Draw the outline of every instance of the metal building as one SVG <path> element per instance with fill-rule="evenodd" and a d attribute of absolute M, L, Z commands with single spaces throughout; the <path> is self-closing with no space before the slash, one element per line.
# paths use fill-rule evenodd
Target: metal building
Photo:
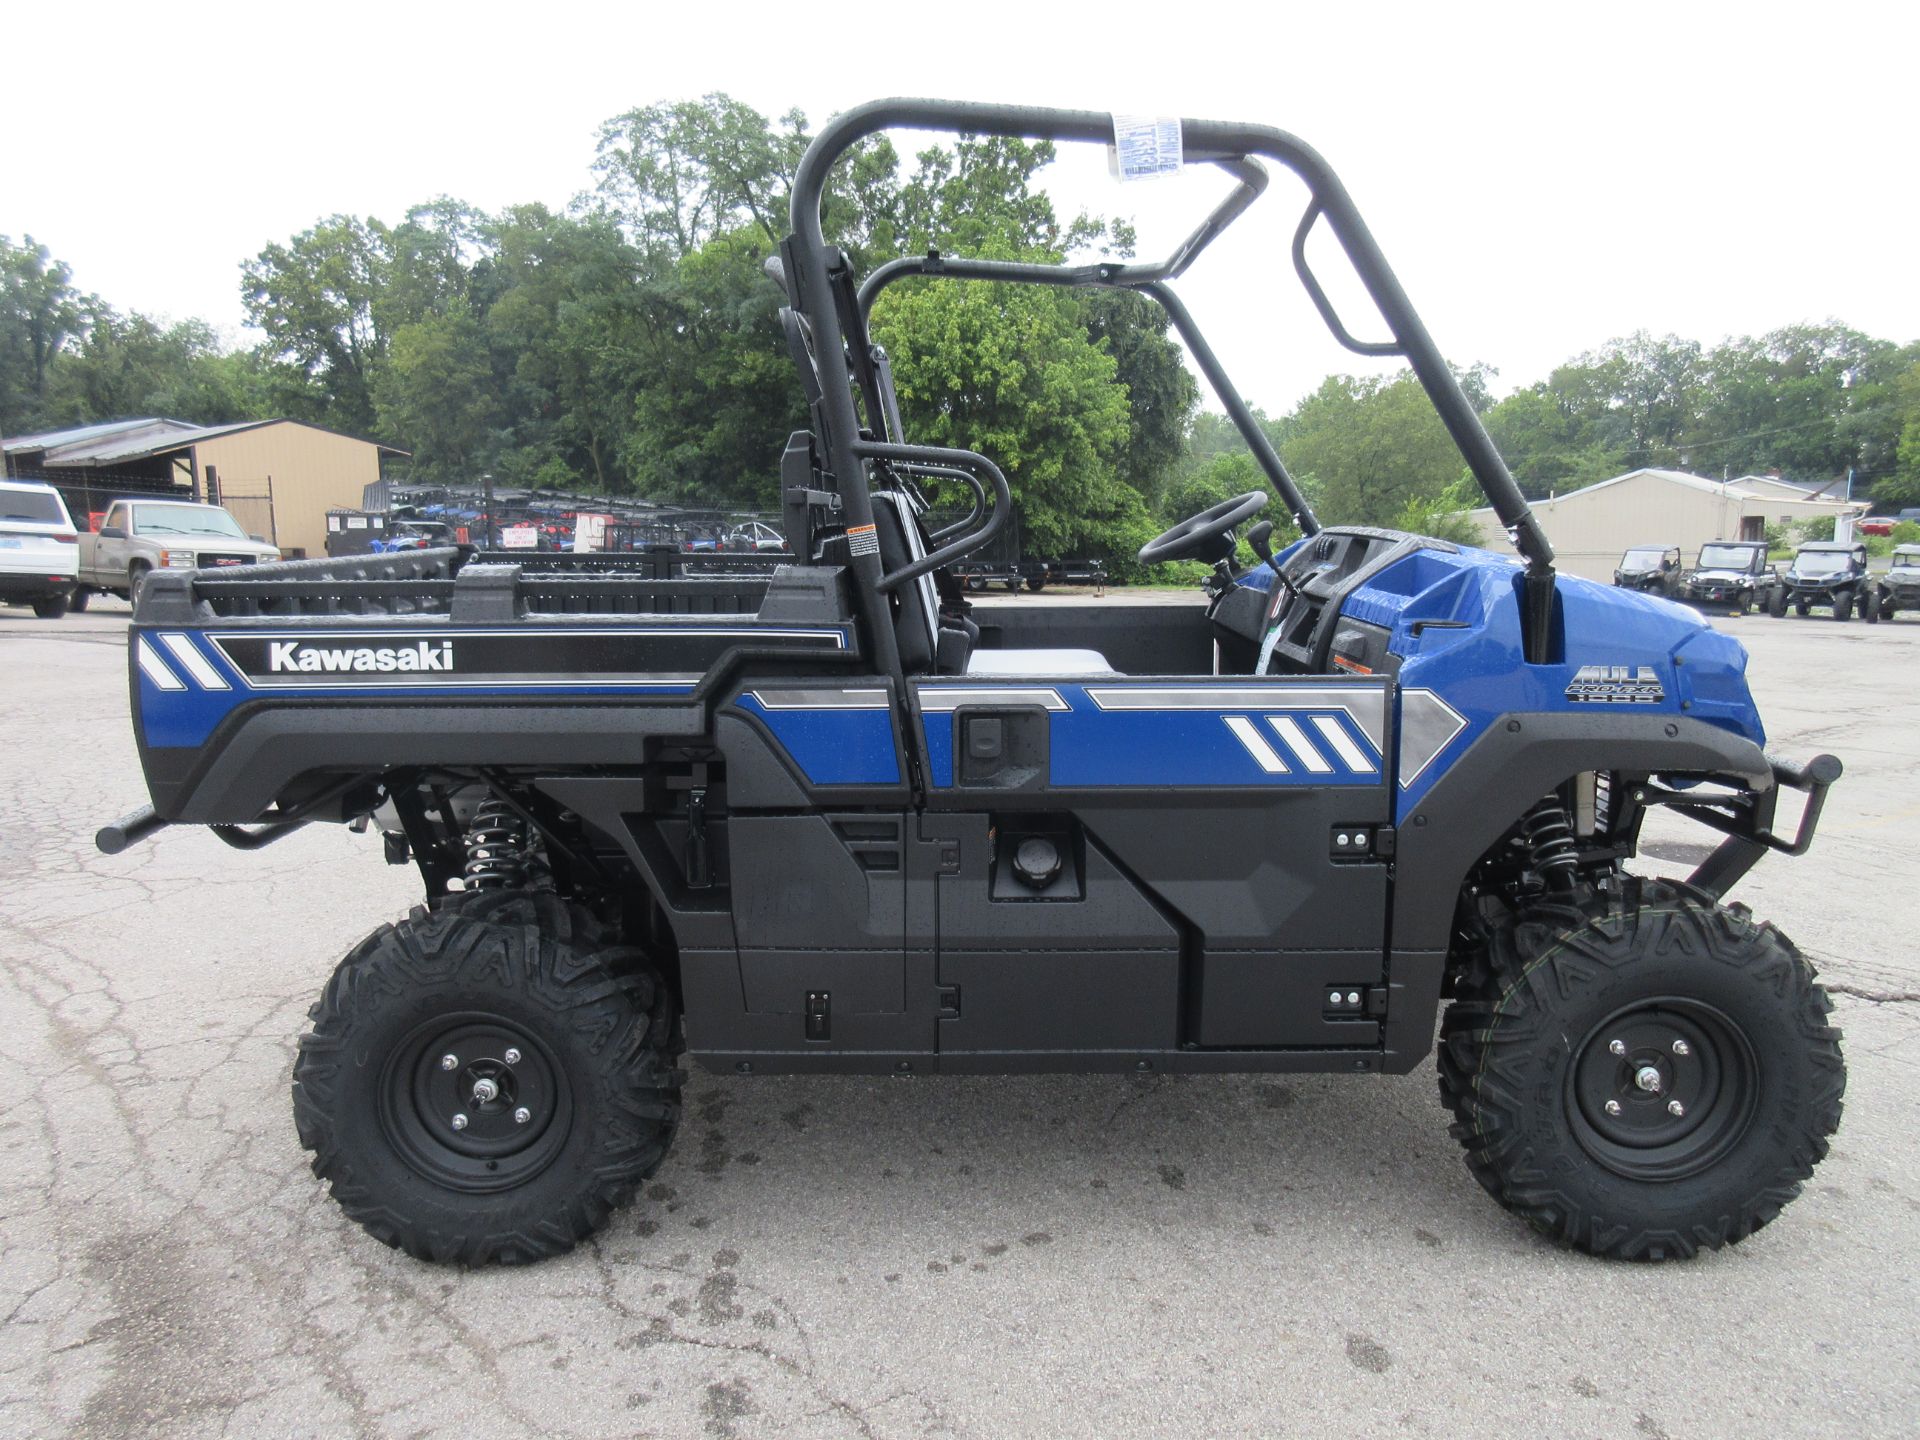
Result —
<path fill-rule="evenodd" d="M 1644 467 L 1560 496 L 1530 502 L 1552 545 L 1561 571 L 1608 582 L 1623 552 L 1636 545 L 1679 545 L 1688 564 L 1702 545 L 1713 540 L 1764 539 L 1767 524 L 1802 524 L 1811 519 L 1861 514 L 1865 504 L 1826 495 L 1771 477 L 1750 475 L 1726 482 L 1678 471 Z M 1509 553 L 1513 549 L 1492 509 L 1482 508 L 1468 512 L 1487 548 Z"/>
<path fill-rule="evenodd" d="M 224 504 L 248 532 L 278 546 L 291 557 L 324 555 L 327 509 L 357 506 L 366 487 L 380 480 L 382 459 L 408 452 L 296 421 L 272 419 L 206 427 L 152 416 L 0 440 L 8 475 L 46 480 L 62 491 L 76 523 L 84 526 L 114 498 L 130 495 L 154 495 Z"/>

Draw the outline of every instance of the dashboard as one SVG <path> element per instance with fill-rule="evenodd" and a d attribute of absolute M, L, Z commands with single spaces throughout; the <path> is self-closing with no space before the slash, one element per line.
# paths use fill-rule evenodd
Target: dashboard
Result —
<path fill-rule="evenodd" d="M 1295 544 L 1280 560 L 1280 576 L 1262 565 L 1220 596 L 1211 613 L 1223 673 L 1310 674 L 1333 673 L 1392 674 L 1399 662 L 1388 650 L 1389 628 L 1343 614 L 1344 601 L 1369 578 L 1421 549 L 1458 553 L 1452 544 L 1402 532 L 1364 527 L 1328 528 Z"/>

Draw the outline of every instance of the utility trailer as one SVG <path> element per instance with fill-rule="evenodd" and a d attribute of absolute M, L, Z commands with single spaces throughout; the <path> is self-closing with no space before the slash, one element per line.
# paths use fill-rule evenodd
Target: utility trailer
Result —
<path fill-rule="evenodd" d="M 1764 854 L 1806 850 L 1839 761 L 1770 758 L 1737 643 L 1668 603 L 1556 574 L 1548 541 L 1337 178 L 1304 142 L 1264 126 L 1169 120 L 1145 136 L 1099 113 L 893 99 L 837 116 L 802 157 L 774 278 L 811 425 L 788 439 L 780 468 L 791 560 L 756 575 L 665 574 L 446 550 L 155 577 L 137 604 L 128 660 L 135 727 L 152 802 L 97 836 L 110 854 L 169 824 L 199 824 L 246 850 L 318 821 L 369 827 L 422 878 L 423 906 L 350 951 L 318 1002 L 294 1066 L 295 1125 L 342 1208 L 381 1241 L 434 1260 L 528 1260 L 566 1249 L 600 1225 L 667 1153 L 687 1062 L 731 1074 L 1409 1072 L 1438 1047 L 1440 1090 L 1473 1173 L 1499 1202 L 1557 1241 L 1604 1255 L 1659 1260 L 1742 1239 L 1792 1199 L 1838 1126 L 1845 1070 L 1827 999 L 1792 943 L 1723 897 Z M 1199 558 L 1216 571 L 1190 604 L 1119 609 L 1090 599 L 972 613 L 952 569 L 1009 523 L 1010 486 L 990 456 L 910 441 L 866 315 L 885 284 L 982 281 L 1128 288 L 1161 303 L 1303 536 L 1276 555 L 1264 523 L 1246 534 L 1261 563 L 1235 568 L 1237 530 L 1274 499 L 1264 488 L 1208 508 L 1142 547 L 1142 563 Z M 1307 185 L 1294 268 L 1340 341 L 1411 365 L 1523 556 L 1522 563 L 1415 534 L 1320 523 L 1171 285 L 1266 186 L 1274 162 Z M 1225 198 L 1167 261 L 1058 266 L 909 256 L 857 278 L 820 223 L 832 163 L 865 136 L 892 127 L 1137 147 L 1176 132 L 1174 157 L 1224 176 Z M 1643 818 L 1658 807 L 1701 822 L 1721 841 L 1689 876 L 1647 879 L 1633 869 Z M 1305 259 L 1307 235 L 1330 227 L 1392 339 L 1353 340 Z M 928 477 L 965 481 L 973 510 L 929 533 L 918 486 Z"/>

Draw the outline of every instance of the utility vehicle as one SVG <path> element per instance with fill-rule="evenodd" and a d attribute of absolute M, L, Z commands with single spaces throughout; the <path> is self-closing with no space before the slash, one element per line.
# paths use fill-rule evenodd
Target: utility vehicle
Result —
<path fill-rule="evenodd" d="M 1844 621 L 1857 613 L 1871 624 L 1880 618 L 1878 600 L 1868 569 L 1868 558 L 1865 543 L 1827 541 L 1802 544 L 1769 601 L 1769 613 L 1780 618 L 1790 609 L 1803 618 L 1815 607 L 1828 607 L 1833 620 Z"/>
<path fill-rule="evenodd" d="M 1757 604 L 1765 608 L 1777 592 L 1776 580 L 1768 562 L 1768 545 L 1762 541 L 1717 541 L 1702 545 L 1695 567 L 1686 577 L 1684 599 L 1698 606 L 1732 606 L 1734 614 L 1745 615 Z"/>
<path fill-rule="evenodd" d="M 1893 547 L 1890 569 L 1877 585 L 1878 606 L 1877 613 L 1880 619 L 1893 619 L 1899 610 L 1920 610 L 1920 545 L 1910 544 Z"/>
<path fill-rule="evenodd" d="M 1686 577 L 1679 546 L 1646 545 L 1633 547 L 1626 551 L 1614 573 L 1614 585 L 1671 598 L 1677 596 Z"/>
<path fill-rule="evenodd" d="M 1439 1044 L 1440 1090 L 1473 1173 L 1500 1202 L 1555 1239 L 1603 1255 L 1657 1260 L 1742 1239 L 1794 1197 L 1838 1124 L 1845 1071 L 1828 1000 L 1792 943 L 1723 897 L 1764 853 L 1805 851 L 1838 761 L 1769 759 L 1738 644 L 1671 604 L 1557 575 L 1545 536 L 1339 180 L 1304 142 L 1266 126 L 1182 120 L 1170 156 L 1225 176 L 1225 198 L 1164 263 L 1042 264 L 911 255 L 857 278 L 821 226 L 833 162 L 888 126 L 1138 147 L 1141 134 L 1101 113 L 891 99 L 842 114 L 800 160 L 776 272 L 811 425 L 787 439 L 781 477 L 791 560 L 749 577 L 567 569 L 540 555 L 500 564 L 448 550 L 154 577 L 137 606 L 129 663 L 136 732 L 153 802 L 97 836 L 111 852 L 168 823 L 195 823 L 248 850 L 317 820 L 378 827 L 390 860 L 418 865 L 425 904 L 350 952 L 314 1007 L 292 1076 L 297 1131 L 344 1210 L 384 1242 L 439 1260 L 530 1260 L 574 1245 L 662 1161 L 679 1117 L 682 1058 L 727 1074 L 1409 1072 Z M 1009 523 L 1009 483 L 991 456 L 908 438 L 868 309 L 885 285 L 987 281 L 1124 288 L 1163 306 L 1302 536 L 1275 554 L 1265 523 L 1246 534 L 1260 563 L 1236 568 L 1236 531 L 1274 498 L 1259 489 L 1187 518 L 1141 549 L 1144 563 L 1197 556 L 1217 571 L 1190 604 L 1119 609 L 1095 600 L 971 613 L 949 570 Z M 1320 523 L 1171 284 L 1265 188 L 1274 162 L 1306 183 L 1293 264 L 1340 341 L 1411 365 L 1514 539 L 1521 561 L 1408 533 Z M 1723 838 L 1691 875 L 1644 879 L 1628 866 L 1653 808 L 1696 819 Z M 1317 224 L 1342 246 L 1391 338 L 1354 339 L 1305 257 Z M 925 534 L 917 486 L 928 474 L 968 477 L 972 514 Z"/>

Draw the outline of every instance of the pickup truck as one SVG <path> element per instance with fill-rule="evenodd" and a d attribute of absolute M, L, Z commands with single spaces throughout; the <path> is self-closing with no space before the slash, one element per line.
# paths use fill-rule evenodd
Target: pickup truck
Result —
<path fill-rule="evenodd" d="M 790 191 L 793 227 L 771 272 L 811 424 L 788 439 L 779 468 L 788 551 L 754 573 L 653 575 L 651 557 L 425 550 L 224 570 L 155 571 L 134 609 L 128 669 L 133 726 L 152 802 L 95 837 L 112 854 L 171 824 L 195 824 L 248 852 L 318 821 L 377 831 L 387 860 L 419 868 L 422 905 L 350 950 L 313 1008 L 291 1069 L 295 1130 L 344 1210 L 380 1242 L 441 1262 L 530 1261 L 586 1239 L 662 1161 L 681 1117 L 683 1060 L 726 1075 L 1407 1073 L 1432 1055 L 1467 1166 L 1493 1197 L 1559 1243 L 1622 1259 L 1664 1260 L 1739 1241 L 1775 1217 L 1809 1178 L 1839 1120 L 1846 1070 L 1828 999 L 1803 953 L 1727 895 L 1764 855 L 1804 853 L 1840 761 L 1772 757 L 1738 642 L 1672 603 L 1557 573 L 1550 542 L 1337 178 L 1304 143 L 1268 126 L 1169 120 L 1174 156 L 1235 183 L 1182 249 L 1163 262 L 1056 264 L 911 254 L 858 277 L 821 222 L 834 162 L 882 127 L 1154 146 L 1124 116 L 900 99 L 842 112 L 807 148 Z M 1141 565 L 1199 559 L 1214 582 L 1177 605 L 1120 607 L 1092 597 L 971 612 L 952 570 L 1012 522 L 1011 482 L 983 453 L 910 442 L 868 311 L 884 285 L 902 279 L 1130 288 L 1166 309 L 1268 481 L 1180 522 L 1137 552 Z M 1269 162 L 1300 176 L 1394 341 L 1353 341 L 1300 261 L 1337 340 L 1410 363 L 1524 560 L 1402 531 L 1323 524 L 1168 283 L 1266 188 Z M 1695 820 L 1719 841 L 1692 872 L 1665 879 L 1634 864 L 1649 812 Z M 929 534 L 920 476 L 963 477 L 974 486 L 974 512 Z M 1278 552 L 1260 514 L 1278 496 L 1302 537 Z"/>
<path fill-rule="evenodd" d="M 153 570 L 223 569 L 280 559 L 277 547 L 249 536 L 226 509 L 213 505 L 168 500 L 124 499 L 112 502 L 96 534 L 80 534 L 79 577 L 70 608 L 84 610 L 89 596 L 94 590 L 133 599 Z"/>

